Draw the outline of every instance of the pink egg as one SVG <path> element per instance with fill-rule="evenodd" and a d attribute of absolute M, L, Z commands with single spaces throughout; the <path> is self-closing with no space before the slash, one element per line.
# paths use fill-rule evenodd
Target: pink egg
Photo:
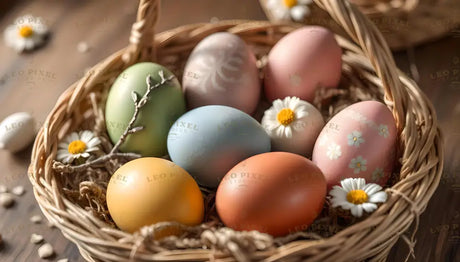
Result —
<path fill-rule="evenodd" d="M 301 99 L 309 102 L 313 101 L 315 92 L 318 87 L 336 88 L 341 78 L 341 58 L 342 52 L 340 47 L 336 41 L 332 32 L 325 28 L 317 26 L 305 26 L 290 33 L 285 36 L 273 47 L 268 56 L 268 62 L 265 68 L 265 76 L 264 80 L 265 92 L 266 97 L 271 100 L 281 99 L 287 96 L 295 96 Z"/>
<path fill-rule="evenodd" d="M 339 112 L 328 122 L 319 135 L 314 147 L 312 160 L 322 171 L 326 178 L 329 190 L 334 185 L 338 185 L 342 179 L 351 177 L 356 178 L 365 178 L 367 182 L 377 183 L 383 186 L 387 181 L 394 167 L 395 145 L 397 133 L 395 121 L 390 110 L 382 103 L 374 101 L 364 101 L 352 105 Z"/>

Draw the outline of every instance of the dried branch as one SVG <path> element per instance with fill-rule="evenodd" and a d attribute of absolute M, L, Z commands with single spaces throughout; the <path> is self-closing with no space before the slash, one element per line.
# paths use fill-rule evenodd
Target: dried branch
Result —
<path fill-rule="evenodd" d="M 141 99 L 138 102 L 138 95 L 133 90 L 131 94 L 135 106 L 135 110 L 133 116 L 124 132 L 118 141 L 114 146 L 110 152 L 109 155 L 114 153 L 118 151 L 119 147 L 123 144 L 129 134 L 132 134 L 140 131 L 144 128 L 141 126 L 133 127 L 135 121 L 136 121 L 141 108 L 146 104 L 149 98 L 150 93 L 155 89 L 161 86 L 170 81 L 175 77 L 172 75 L 167 78 L 164 77 L 163 71 L 159 71 L 159 75 L 161 79 L 160 83 L 153 84 L 153 78 L 149 75 L 147 76 L 146 81 L 148 87 L 147 90 Z"/>

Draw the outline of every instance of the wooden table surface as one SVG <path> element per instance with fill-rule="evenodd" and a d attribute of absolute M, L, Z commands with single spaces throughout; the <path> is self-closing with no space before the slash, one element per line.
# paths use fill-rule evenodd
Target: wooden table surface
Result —
<path fill-rule="evenodd" d="M 0 27 L 1 31 L 18 16 L 29 13 L 44 18 L 52 33 L 50 40 L 44 48 L 29 54 L 17 54 L 0 42 L 0 120 L 13 112 L 24 111 L 30 112 L 37 121 L 37 125 L 41 124 L 59 96 L 69 85 L 81 77 L 85 69 L 121 48 L 127 45 L 131 24 L 135 18 L 137 1 L 124 0 L 95 0 L 91 1 L 75 0 L 56 1 L 46 0 L 34 1 L 0 1 Z M 460 36 L 457 31 L 444 38 L 418 47 L 409 52 L 403 51 L 394 54 L 399 67 L 405 72 L 409 72 L 409 56 L 416 63 L 420 76 L 419 85 L 430 98 L 436 108 L 445 143 L 445 167 L 440 185 L 420 219 L 420 226 L 416 235 L 415 261 L 460 261 L 460 150 L 456 147 L 460 145 Z M 3 237 L 4 243 L 0 250 L 0 261 L 41 261 L 37 254 L 38 246 L 30 243 L 29 238 L 32 233 L 42 234 L 47 242 L 54 246 L 56 254 L 52 261 L 67 257 L 71 261 L 83 261 L 75 245 L 63 237 L 59 230 L 47 227 L 46 222 L 34 224 L 29 221 L 30 216 L 41 213 L 33 195 L 26 173 L 27 167 L 30 161 L 31 147 L 17 154 L 0 151 L 0 184 L 4 184 L 11 188 L 18 185 L 26 186 L 27 191 L 24 196 L 16 198 L 16 204 L 10 209 L 0 208 L 0 233 Z M 169 0 L 163 2 L 161 19 L 158 27 L 159 31 L 194 22 L 206 22 L 215 17 L 219 19 L 241 18 L 263 20 L 265 17 L 257 1 L 233 0 Z M 388 261 L 403 261 L 408 251 L 406 243 L 400 240 L 389 255 Z M 87 42 L 91 50 L 84 54 L 77 51 L 76 46 L 81 41 Z"/>

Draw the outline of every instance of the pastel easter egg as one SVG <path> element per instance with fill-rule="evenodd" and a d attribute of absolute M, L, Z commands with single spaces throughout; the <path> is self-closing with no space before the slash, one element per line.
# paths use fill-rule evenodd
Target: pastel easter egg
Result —
<path fill-rule="evenodd" d="M 134 127 L 143 126 L 142 130 L 136 133 L 128 135 L 127 138 L 120 148 L 121 152 L 132 152 L 140 154 L 143 156 L 163 156 L 167 154 L 166 140 L 169 129 L 176 119 L 186 111 L 185 100 L 178 79 L 174 77 L 168 82 L 152 90 L 146 104 L 141 108 L 137 119 L 134 123 Z M 153 63 L 147 62 L 142 62 L 131 66 L 122 72 L 115 81 L 109 92 L 106 104 L 105 113 L 107 130 L 111 141 L 115 144 L 119 139 L 128 125 L 135 111 L 135 107 L 132 95 L 133 91 L 137 96 L 139 101 L 146 92 L 147 86 L 146 79 L 149 74 L 152 77 L 154 84 L 158 84 L 161 80 L 158 72 L 163 71 L 165 79 L 173 75 L 173 74 L 163 66 Z"/>
<path fill-rule="evenodd" d="M 394 166 L 395 148 L 397 133 L 396 124 L 391 112 L 386 105 L 376 101 L 364 101 L 352 105 L 344 109 L 334 116 L 326 125 L 321 132 L 316 142 L 314 147 L 312 160 L 322 171 L 326 178 L 329 188 L 340 183 L 341 180 L 351 177 L 356 178 L 365 178 L 367 182 L 377 183 L 384 186 L 390 176 Z"/>
<path fill-rule="evenodd" d="M 283 235 L 306 229 L 321 212 L 326 197 L 326 181 L 319 168 L 306 158 L 296 154 L 285 152 L 270 152 L 253 156 L 241 162 L 230 170 L 219 185 L 216 195 L 216 206 L 219 216 L 225 225 L 234 229 L 248 231 L 255 230 L 277 236 Z"/>
<path fill-rule="evenodd" d="M 119 228 L 130 233 L 134 232 L 145 226 L 160 222 L 175 221 L 189 226 L 200 224 L 203 218 L 204 212 L 204 206 L 202 194 L 197 184 L 189 174 L 183 169 L 170 161 L 159 158 L 148 157 L 137 159 L 129 162 L 120 167 L 112 176 L 107 187 L 107 205 L 111 216 Z"/>
<path fill-rule="evenodd" d="M 330 88 L 334 88 L 338 86 L 341 76 L 341 58 L 342 52 L 340 47 L 334 37 L 334 34 L 327 29 L 319 26 L 305 26 L 288 34 L 279 40 L 277 44 L 269 52 L 267 64 L 264 69 L 265 76 L 264 81 L 265 95 L 269 100 L 282 99 L 287 96 L 296 96 L 305 101 L 312 102 L 316 91 L 319 87 Z"/>
<path fill-rule="evenodd" d="M 25 112 L 20 112 L 7 116 L 0 124 L 0 149 L 4 149 L 9 151 L 13 153 L 17 152 L 27 147 L 33 140 L 35 136 L 35 122 L 33 118 L 29 113 Z"/>
<path fill-rule="evenodd" d="M 320 112 L 314 106 L 307 102 L 294 97 L 287 97 L 282 100 L 275 100 L 272 107 L 265 111 L 262 121 L 262 125 L 269 135 L 271 139 L 272 147 L 272 151 L 284 151 L 298 154 L 309 157 L 311 156 L 315 142 L 324 125 L 324 120 Z"/>
<path fill-rule="evenodd" d="M 190 55 L 184 70 L 182 85 L 186 96 L 187 103 L 189 108 L 194 108 L 207 105 L 225 105 L 239 109 L 249 114 L 254 112 L 258 103 L 261 89 L 255 55 L 240 37 L 230 33 L 224 32 L 219 32 L 208 36 L 201 41 L 194 49 Z"/>
<path fill-rule="evenodd" d="M 188 112 L 182 116 L 174 123 L 169 132 L 167 143 L 169 155 L 173 162 L 187 170 L 197 181 L 201 185 L 213 188 L 216 188 L 224 175 L 234 166 L 241 161 L 251 156 L 270 151 L 270 138 L 259 123 L 253 118 L 247 114 L 237 109 L 226 106 L 218 105 L 211 105 L 196 108 Z"/>

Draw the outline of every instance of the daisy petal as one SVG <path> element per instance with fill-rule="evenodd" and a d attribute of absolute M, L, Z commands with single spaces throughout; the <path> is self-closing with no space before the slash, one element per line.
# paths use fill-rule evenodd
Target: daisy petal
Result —
<path fill-rule="evenodd" d="M 377 205 L 373 203 L 363 203 L 362 206 L 364 210 L 368 213 L 371 213 L 377 209 Z"/>
<path fill-rule="evenodd" d="M 363 213 L 363 209 L 361 205 L 354 205 L 351 209 L 351 214 L 356 217 L 361 217 Z"/>
<path fill-rule="evenodd" d="M 345 191 L 348 192 L 352 190 L 353 190 L 353 180 L 352 178 L 349 178 L 342 180 L 341 183 L 342 186 Z"/>
<path fill-rule="evenodd" d="M 347 192 L 342 188 L 338 186 L 334 186 L 332 190 L 328 194 L 336 198 L 342 199 L 346 199 Z"/>
<path fill-rule="evenodd" d="M 284 126 L 280 125 L 276 130 L 276 134 L 278 137 L 282 137 L 284 134 Z"/>
<path fill-rule="evenodd" d="M 349 202 L 345 201 L 345 202 L 341 204 L 341 208 L 345 210 L 349 210 L 353 208 L 355 205 Z"/>
<path fill-rule="evenodd" d="M 68 137 L 68 143 L 70 143 L 77 140 L 81 140 L 80 139 L 77 133 L 76 132 L 72 132 Z"/>
<path fill-rule="evenodd" d="M 277 112 L 281 111 L 284 107 L 282 101 L 280 99 L 276 99 L 273 103 L 273 107 L 275 108 L 276 112 Z"/>
<path fill-rule="evenodd" d="M 365 185 L 363 189 L 368 195 L 372 195 L 377 192 L 381 190 L 383 188 L 380 185 L 372 183 Z"/>
<path fill-rule="evenodd" d="M 99 138 L 98 137 L 94 137 L 92 138 L 86 143 L 88 147 L 94 147 L 100 144 L 101 142 Z"/>
<path fill-rule="evenodd" d="M 366 184 L 365 179 L 361 178 L 354 179 L 355 183 L 354 184 L 355 187 L 354 190 L 362 189 Z"/>
<path fill-rule="evenodd" d="M 292 130 L 290 126 L 286 126 L 285 129 L 285 135 L 287 138 L 291 138 L 292 136 Z"/>
<path fill-rule="evenodd" d="M 305 117 L 309 115 L 308 111 L 304 111 L 300 110 L 298 111 L 297 111 L 295 115 L 297 119 L 299 119 Z"/>
<path fill-rule="evenodd" d="M 90 140 L 93 136 L 91 132 L 87 130 L 86 130 L 79 132 L 80 137 L 80 141 L 81 140 L 86 143 Z"/>
<path fill-rule="evenodd" d="M 301 22 L 310 14 L 310 9 L 306 6 L 302 5 L 298 5 L 291 8 L 290 13 L 291 16 L 294 21 Z"/>
<path fill-rule="evenodd" d="M 369 196 L 369 198 L 368 202 L 377 203 L 382 203 L 386 202 L 387 198 L 387 196 L 386 192 L 382 191 L 381 191 Z"/>
<path fill-rule="evenodd" d="M 345 209 L 347 209 L 343 207 L 346 206 L 347 206 L 348 202 L 345 201 L 341 199 L 336 198 L 332 198 L 334 199 L 331 199 L 331 203 L 333 208 L 340 206 Z"/>

